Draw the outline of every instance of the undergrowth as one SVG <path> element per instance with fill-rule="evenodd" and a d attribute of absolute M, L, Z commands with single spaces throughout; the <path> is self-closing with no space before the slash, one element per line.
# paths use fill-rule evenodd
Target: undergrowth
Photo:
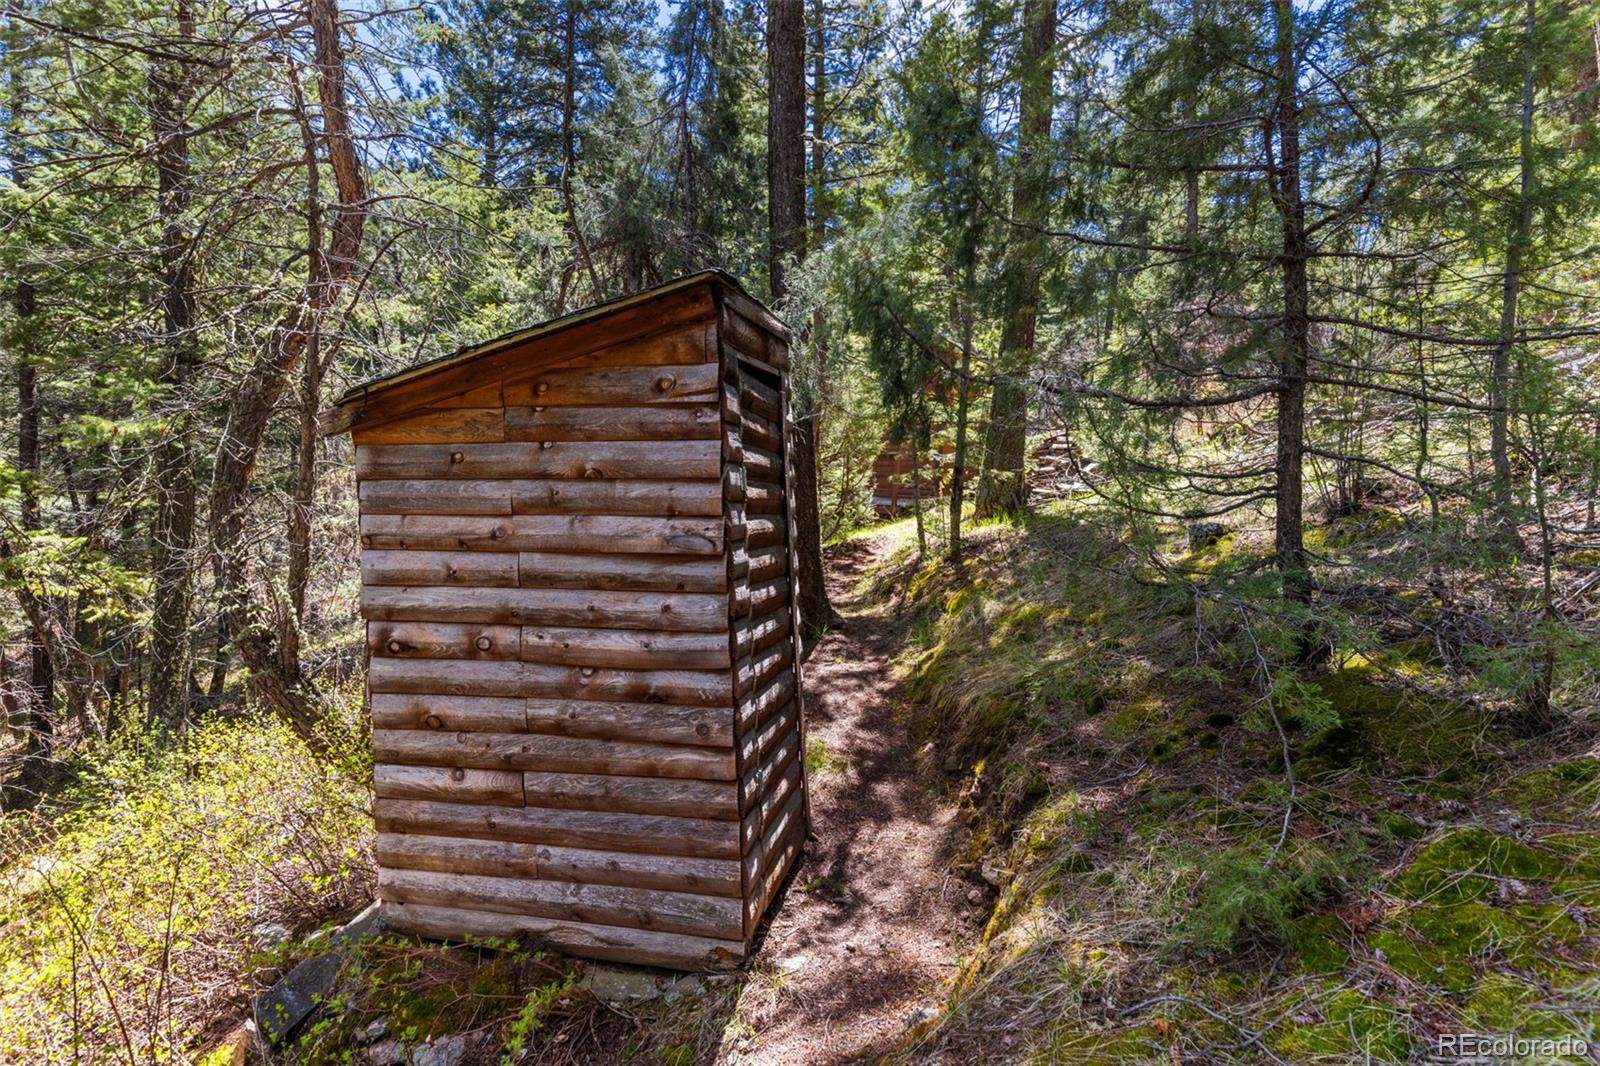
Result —
<path fill-rule="evenodd" d="M 1314 611 L 1280 607 L 1265 547 L 1239 534 L 1191 551 L 1178 529 L 1127 534 L 1066 503 L 1044 514 L 975 532 L 964 568 L 915 558 L 909 547 L 877 576 L 876 593 L 915 618 L 902 665 L 914 700 L 907 720 L 929 774 L 944 780 L 971 825 L 957 871 L 1000 886 L 983 942 L 953 987 L 940 1022 L 903 1052 L 909 1062 L 940 1054 L 948 1061 L 1407 1061 L 1453 1030 L 1595 1037 L 1600 1008 L 1600 834 L 1588 830 L 1600 806 L 1600 763 L 1594 758 L 1583 651 L 1575 652 L 1562 700 L 1573 716 L 1533 733 L 1515 708 L 1516 684 L 1502 676 L 1509 652 L 1474 640 L 1453 611 L 1480 589 L 1448 589 L 1448 531 L 1418 529 L 1388 512 L 1334 521 L 1315 538 L 1319 550 L 1359 559 L 1372 584 L 1346 592 L 1331 581 Z M 1295 640 L 1309 628 L 1327 651 L 1298 666 Z"/>
<path fill-rule="evenodd" d="M 371 799 L 359 766 L 365 744 L 359 729 L 345 721 L 348 752 L 333 760 L 313 756 L 281 721 L 255 714 L 199 727 L 174 747 L 162 747 L 128 736 L 74 767 L 76 781 L 45 810 L 7 815 L 0 826 L 0 1062 L 185 1062 L 197 1060 L 224 1032 L 248 1018 L 250 995 L 279 970 L 300 934 L 371 898 Z"/>

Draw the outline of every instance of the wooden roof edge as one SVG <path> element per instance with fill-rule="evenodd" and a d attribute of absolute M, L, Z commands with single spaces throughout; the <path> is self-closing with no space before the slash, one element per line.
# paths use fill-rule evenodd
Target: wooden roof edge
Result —
<path fill-rule="evenodd" d="M 454 352 L 423 361 L 351 386 L 323 411 L 319 421 L 321 432 L 326 435 L 344 432 L 351 426 L 350 414 L 345 409 L 356 403 L 363 403 L 374 395 L 580 324 L 597 320 L 668 294 L 708 283 L 722 285 L 736 295 L 740 312 L 756 319 L 758 324 L 788 342 L 792 335 L 787 326 L 744 288 L 736 277 L 718 267 L 694 272 L 649 288 L 589 306 L 477 344 L 460 348 Z"/>

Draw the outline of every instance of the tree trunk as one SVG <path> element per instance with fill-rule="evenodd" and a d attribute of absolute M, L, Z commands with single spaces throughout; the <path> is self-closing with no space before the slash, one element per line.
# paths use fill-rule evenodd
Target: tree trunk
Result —
<path fill-rule="evenodd" d="M 774 302 L 788 294 L 786 270 L 791 259 L 797 260 L 805 254 L 806 228 L 805 203 L 805 8 L 801 1 L 768 4 L 767 30 L 769 91 L 768 163 L 769 274 Z M 817 427 L 814 397 L 802 394 L 793 409 L 794 425 L 792 448 L 795 483 L 797 576 L 803 644 L 808 648 L 833 618 L 827 598 L 821 556 L 819 507 L 816 469 Z"/>
<path fill-rule="evenodd" d="M 1522 260 L 1531 232 L 1533 180 L 1532 131 L 1534 108 L 1534 56 L 1532 51 L 1536 22 L 1536 0 L 1525 0 L 1524 14 L 1523 81 L 1520 108 L 1519 157 L 1519 187 L 1513 215 L 1509 223 L 1498 343 L 1494 349 L 1491 368 L 1491 421 L 1490 448 L 1493 467 L 1493 497 L 1502 534 L 1512 544 L 1519 542 L 1512 497 L 1512 480 L 1508 436 L 1508 412 L 1511 401 L 1511 357 L 1518 320 L 1518 307 L 1522 277 Z"/>
<path fill-rule="evenodd" d="M 565 0 L 563 27 L 563 89 L 561 123 L 562 161 L 560 180 L 560 191 L 570 236 L 582 267 L 590 279 L 592 300 L 599 300 L 603 294 L 600 280 L 578 221 L 572 185 L 576 159 L 576 139 L 575 128 L 578 0 Z"/>
<path fill-rule="evenodd" d="M 1020 106 L 1017 171 L 1013 182 L 1013 249 L 1004 266 L 1004 318 L 974 516 L 980 519 L 1021 512 L 1026 502 L 1025 461 L 1028 403 L 1027 376 L 1034 362 L 1039 294 L 1042 239 L 1039 231 L 1048 197 L 1050 137 L 1054 97 L 1052 53 L 1056 35 L 1056 0 L 1025 0 L 1023 7 L 1023 39 L 1018 61 Z"/>
<path fill-rule="evenodd" d="M 1277 372 L 1279 379 L 1276 427 L 1276 499 L 1275 540 L 1276 560 L 1287 600 L 1309 604 L 1311 589 L 1303 541 L 1303 457 L 1305 422 L 1306 369 L 1310 350 L 1308 251 L 1300 174 L 1298 78 L 1293 6 L 1290 0 L 1274 0 L 1277 58 L 1277 84 L 1272 123 L 1277 133 L 1278 156 L 1269 175 L 1282 230 L 1281 267 L 1284 304 Z"/>
<path fill-rule="evenodd" d="M 317 729 L 323 714 L 316 693 L 298 667 L 297 634 L 290 623 L 275 629 L 254 604 L 249 581 L 245 518 L 256 459 L 272 413 L 299 358 L 353 272 L 367 217 L 365 179 L 351 133 L 346 103 L 344 61 L 336 0 L 308 0 L 307 13 L 314 40 L 321 131 L 314 131 L 303 100 L 297 100 L 305 146 L 308 211 L 307 278 L 302 293 L 284 315 L 233 395 L 218 452 L 211 507 L 221 603 L 233 645 L 249 670 L 254 689 L 310 744 L 319 746 Z M 337 202 L 332 206 L 326 249 L 323 245 L 323 211 L 318 192 L 318 145 L 325 145 L 337 189 Z"/>
<path fill-rule="evenodd" d="M 962 339 L 955 437 L 954 466 L 951 482 L 949 560 L 958 565 L 963 561 L 962 528 L 962 511 L 964 500 L 965 476 L 970 395 L 970 373 L 973 349 L 974 317 L 972 304 L 975 282 L 975 260 L 969 262 L 965 270 L 960 312 L 962 328 Z"/>
<path fill-rule="evenodd" d="M 188 387 L 198 361 L 194 335 L 195 313 L 193 258 L 185 221 L 193 199 L 186 114 L 192 91 L 186 71 L 177 62 L 154 61 L 150 74 L 152 132 L 155 140 L 161 239 L 163 339 L 167 354 L 160 378 L 168 408 L 166 431 L 153 457 L 156 511 L 151 529 L 153 597 L 149 644 L 151 661 L 149 703 L 152 720 L 165 730 L 179 732 L 189 724 L 192 650 L 190 635 L 193 606 L 193 558 L 195 543 L 196 482 L 189 447 L 190 422 Z M 175 21 L 180 37 L 193 37 L 194 22 L 189 0 L 177 0 Z"/>
<path fill-rule="evenodd" d="M 312 515 L 315 503 L 316 477 L 315 453 L 321 386 L 326 364 L 319 336 L 313 333 L 307 340 L 302 360 L 303 370 L 299 411 L 299 433 L 296 445 L 296 474 L 290 507 L 287 547 L 287 583 L 296 623 L 304 625 L 311 558 Z"/>

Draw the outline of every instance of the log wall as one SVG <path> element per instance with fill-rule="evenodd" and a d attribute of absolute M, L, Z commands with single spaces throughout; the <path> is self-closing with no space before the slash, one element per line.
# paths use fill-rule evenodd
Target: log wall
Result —
<path fill-rule="evenodd" d="M 715 278 L 649 301 L 465 361 L 359 395 L 359 411 L 339 410 L 329 428 L 354 431 L 375 766 L 380 900 L 389 927 L 445 937 L 527 934 L 570 953 L 683 968 L 721 967 L 739 960 L 804 840 L 806 813 L 787 422 L 787 335 L 760 306 Z"/>

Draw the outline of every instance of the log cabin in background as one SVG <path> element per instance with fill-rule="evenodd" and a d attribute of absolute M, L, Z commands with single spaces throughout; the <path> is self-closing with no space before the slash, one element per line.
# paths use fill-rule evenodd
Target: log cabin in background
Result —
<path fill-rule="evenodd" d="M 807 834 L 787 407 L 788 330 L 723 273 L 699 273 L 352 389 L 324 417 L 325 432 L 353 432 L 360 507 L 362 611 L 368 625 L 381 915 L 387 928 L 441 938 L 523 935 L 572 954 L 687 969 L 724 967 L 740 960 Z"/>

